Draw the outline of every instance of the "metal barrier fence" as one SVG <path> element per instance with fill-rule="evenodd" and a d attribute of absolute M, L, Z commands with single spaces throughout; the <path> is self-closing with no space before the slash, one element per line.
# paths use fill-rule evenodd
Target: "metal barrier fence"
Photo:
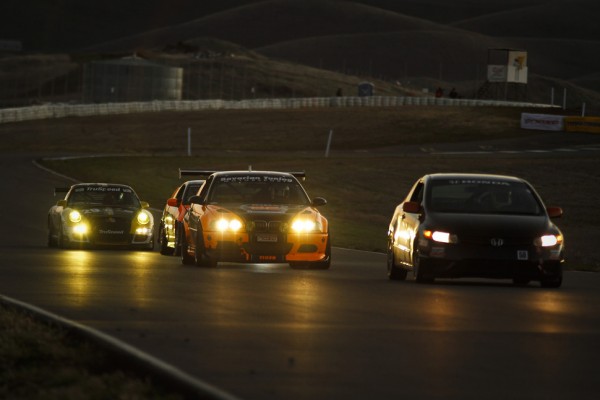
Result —
<path fill-rule="evenodd" d="M 14 108 L 0 109 L 0 123 L 17 122 L 29 120 L 49 119 L 54 118 L 126 114 L 168 111 L 196 111 L 216 109 L 285 109 L 343 107 L 388 107 L 411 106 L 465 106 L 469 107 L 478 106 L 544 108 L 552 108 L 557 107 L 549 104 L 475 99 L 460 99 L 425 97 L 388 96 L 370 96 L 368 97 L 324 97 L 302 98 L 266 99 L 255 99 L 234 101 L 218 100 L 162 101 L 142 102 L 90 104 L 51 104 Z"/>

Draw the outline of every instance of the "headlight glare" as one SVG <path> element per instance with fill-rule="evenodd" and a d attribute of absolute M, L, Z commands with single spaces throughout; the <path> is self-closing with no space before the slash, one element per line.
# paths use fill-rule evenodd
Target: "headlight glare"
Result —
<path fill-rule="evenodd" d="M 69 220 L 74 223 L 77 223 L 81 221 L 82 219 L 81 213 L 76 210 L 72 210 L 69 214 Z"/>
<path fill-rule="evenodd" d="M 457 243 L 458 239 L 457 235 L 449 233 L 450 232 L 439 231 L 425 230 L 423 233 L 425 238 L 441 243 Z"/>
<path fill-rule="evenodd" d="M 319 230 L 319 227 L 315 221 L 307 219 L 297 219 L 292 222 L 291 229 L 296 233 L 304 233 L 313 232 Z"/>
<path fill-rule="evenodd" d="M 138 213 L 137 218 L 138 223 L 142 225 L 148 224 L 150 221 L 150 217 L 148 213 L 144 211 L 142 211 Z"/>
<path fill-rule="evenodd" d="M 549 235 L 544 235 L 538 238 L 534 242 L 536 246 L 545 247 L 552 247 L 562 243 L 563 239 L 562 235 L 558 235 L 548 234 Z"/>
<path fill-rule="evenodd" d="M 239 231 L 242 227 L 243 225 L 241 221 L 235 218 L 230 220 L 228 219 L 223 218 L 219 220 L 218 220 L 215 225 L 216 230 L 223 232 L 227 231 L 231 231 L 235 232 Z"/>
<path fill-rule="evenodd" d="M 73 226 L 73 233 L 81 235 L 87 234 L 88 230 L 88 228 L 87 224 L 83 223 L 79 223 Z"/>

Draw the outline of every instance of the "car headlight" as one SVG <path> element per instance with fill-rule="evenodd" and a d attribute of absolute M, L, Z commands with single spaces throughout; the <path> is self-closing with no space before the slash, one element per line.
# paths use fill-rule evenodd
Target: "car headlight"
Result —
<path fill-rule="evenodd" d="M 453 244 L 458 243 L 458 239 L 457 235 L 448 232 L 440 231 L 424 230 L 423 234 L 425 238 L 441 243 L 451 243 Z"/>
<path fill-rule="evenodd" d="M 77 223 L 77 224 L 73 226 L 73 233 L 81 235 L 87 234 L 89 229 L 88 225 L 85 223 Z"/>
<path fill-rule="evenodd" d="M 297 233 L 321 232 L 322 228 L 320 223 L 314 220 L 305 218 L 298 218 L 293 220 L 290 227 L 292 232 Z"/>
<path fill-rule="evenodd" d="M 80 212 L 76 210 L 72 210 L 69 214 L 69 220 L 74 223 L 77 223 L 81 221 L 82 219 L 81 213 Z"/>
<path fill-rule="evenodd" d="M 142 225 L 145 225 L 149 223 L 150 221 L 150 216 L 146 211 L 142 211 L 138 213 L 137 218 L 137 222 Z"/>
<path fill-rule="evenodd" d="M 235 218 L 228 219 L 226 218 L 222 218 L 216 221 L 215 221 L 213 226 L 215 230 L 222 232 L 230 231 L 235 232 L 239 231 L 243 225 L 239 219 Z"/>
<path fill-rule="evenodd" d="M 563 236 L 561 235 L 548 234 L 537 238 L 533 241 L 536 246 L 543 247 L 552 247 L 561 244 L 563 241 Z"/>

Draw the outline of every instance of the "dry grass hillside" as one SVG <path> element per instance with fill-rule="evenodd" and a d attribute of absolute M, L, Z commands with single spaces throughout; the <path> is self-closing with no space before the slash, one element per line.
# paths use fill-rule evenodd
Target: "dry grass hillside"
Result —
<path fill-rule="evenodd" d="M 85 49 L 86 57 L 118 56 L 142 51 L 171 52 L 178 47 L 204 49 L 193 44 L 208 37 L 228 42 L 271 59 L 373 79 L 404 84 L 418 90 L 418 83 L 427 82 L 430 90 L 438 86 L 457 87 L 462 95 L 471 97 L 485 81 L 488 48 L 516 48 L 528 51 L 528 66 L 532 80 L 525 100 L 547 103 L 552 87 L 559 92 L 568 87 L 567 106 L 577 108 L 586 102 L 589 112 L 600 109 L 597 91 L 600 86 L 600 79 L 596 73 L 600 68 L 600 27 L 594 19 L 600 6 L 597 0 L 492 0 L 476 2 L 471 0 L 356 0 L 228 0 L 203 2 L 202 7 L 190 0 L 162 1 L 158 0 L 118 2 L 111 0 L 86 2 L 86 8 L 71 0 L 53 4 L 39 0 L 5 0 L 0 7 L 0 38 L 18 38 L 22 35 L 40 48 L 64 48 L 71 53 Z M 272 92 L 306 95 L 311 90 L 290 89 L 288 84 Z M 265 76 L 281 73 L 275 70 Z M 193 56 L 183 51 L 183 56 Z"/>

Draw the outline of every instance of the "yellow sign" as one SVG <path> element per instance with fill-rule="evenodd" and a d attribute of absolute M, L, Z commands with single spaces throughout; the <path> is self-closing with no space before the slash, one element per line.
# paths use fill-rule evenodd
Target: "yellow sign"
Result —
<path fill-rule="evenodd" d="M 600 133 L 600 117 L 564 117 L 564 128 L 566 132 L 577 132 L 596 133 Z"/>

